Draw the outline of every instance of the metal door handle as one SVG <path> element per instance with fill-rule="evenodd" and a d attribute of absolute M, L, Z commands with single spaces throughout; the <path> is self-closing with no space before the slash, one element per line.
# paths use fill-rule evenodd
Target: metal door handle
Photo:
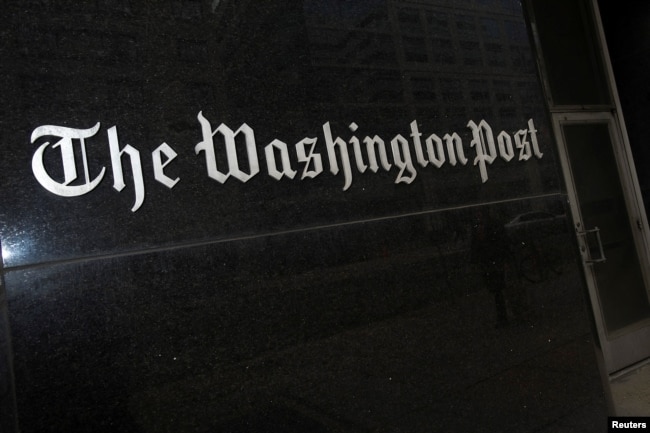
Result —
<path fill-rule="evenodd" d="M 597 227 L 593 227 L 595 228 L 583 231 L 577 231 L 577 234 L 584 237 L 586 247 L 589 255 L 589 259 L 585 260 L 585 264 L 592 264 L 605 262 L 606 260 L 600 234 L 600 229 Z M 589 245 L 589 234 L 595 234 L 596 239 L 599 252 L 599 258 L 591 258 L 591 254 L 592 250 Z"/>

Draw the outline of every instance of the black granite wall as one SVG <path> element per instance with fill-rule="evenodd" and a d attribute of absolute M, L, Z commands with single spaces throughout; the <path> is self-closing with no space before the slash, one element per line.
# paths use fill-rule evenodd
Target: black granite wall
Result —
<path fill-rule="evenodd" d="M 285 0 L 272 2 L 171 0 L 155 2 L 99 0 L 81 2 L 9 1 L 2 10 L 1 194 L 0 233 L 3 250 L 6 308 L 13 351 L 0 344 L 12 365 L 21 432 L 121 431 L 148 432 L 313 432 L 550 431 L 582 421 L 588 413 L 595 426 L 604 426 L 604 403 L 559 167 L 519 1 L 401 1 Z M 5 361 L 3 388 L 4 407 L 11 408 L 11 365 Z M 367 143 L 378 137 L 374 164 Z"/>

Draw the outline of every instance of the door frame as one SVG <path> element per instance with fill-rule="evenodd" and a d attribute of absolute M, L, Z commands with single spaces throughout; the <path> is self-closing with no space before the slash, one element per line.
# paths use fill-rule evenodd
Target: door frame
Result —
<path fill-rule="evenodd" d="M 582 260 L 582 264 L 601 349 L 604 360 L 606 373 L 610 375 L 650 358 L 650 344 L 638 344 L 639 341 L 650 342 L 650 318 L 636 323 L 608 336 L 603 317 L 594 268 L 598 263 L 590 263 L 590 248 L 585 237 L 578 232 L 585 230 L 579 203 L 579 197 L 576 189 L 562 126 L 569 124 L 579 125 L 593 123 L 604 124 L 608 126 L 612 148 L 626 206 L 633 239 L 638 257 L 647 296 L 650 301 L 650 267 L 650 248 L 648 224 L 634 167 L 631 151 L 622 131 L 616 115 L 609 111 L 583 112 L 556 112 L 552 114 L 553 128 L 568 195 L 573 226 L 576 230 L 576 237 Z"/>
<path fill-rule="evenodd" d="M 584 25 L 594 25 L 591 40 L 594 49 L 600 54 L 605 76 L 605 84 L 611 100 L 604 105 L 585 104 L 577 100 L 570 105 L 556 103 L 552 98 L 551 85 L 547 72 L 547 57 L 543 50 L 533 3 L 540 0 L 527 0 L 524 2 L 531 35 L 531 40 L 535 48 L 537 65 L 551 120 L 553 132 L 569 198 L 572 221 L 574 225 L 581 220 L 581 213 L 575 201 L 577 196 L 574 184 L 562 129 L 562 122 L 577 123 L 607 121 L 618 171 L 620 177 L 640 266 L 647 292 L 650 285 L 650 230 L 634 165 L 620 100 L 614 78 L 614 73 L 610 58 L 597 0 L 584 0 Z M 606 332 L 593 273 L 584 262 L 584 251 L 579 253 L 583 260 L 583 268 L 598 339 L 603 372 L 610 378 L 618 372 L 650 361 L 650 328 L 646 327 L 647 333 L 642 330 L 632 333 L 649 343 L 643 345 L 647 350 L 638 347 L 633 343 L 639 341 L 636 337 L 612 339 Z M 581 236 L 577 235 L 578 248 L 588 248 Z"/>

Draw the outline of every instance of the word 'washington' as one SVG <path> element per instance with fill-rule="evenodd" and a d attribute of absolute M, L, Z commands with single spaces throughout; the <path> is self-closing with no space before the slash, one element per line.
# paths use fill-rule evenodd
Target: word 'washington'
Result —
<path fill-rule="evenodd" d="M 266 169 L 269 176 L 277 180 L 284 178 L 294 179 L 300 173 L 300 180 L 318 177 L 324 170 L 323 159 L 327 159 L 330 173 L 335 176 L 342 172 L 344 191 L 351 187 L 353 176 L 353 165 L 359 173 L 397 170 L 395 183 L 411 184 L 417 175 L 416 164 L 423 168 L 430 165 L 439 168 L 447 163 L 453 166 L 468 164 L 461 136 L 455 132 L 441 136 L 434 134 L 423 137 L 415 120 L 410 123 L 409 139 L 400 134 L 395 135 L 388 144 L 377 135 L 360 138 L 354 135 L 345 140 L 338 136 L 334 137 L 329 121 L 322 125 L 324 148 L 318 148 L 318 137 L 306 137 L 293 145 L 294 164 L 291 157 L 289 145 L 275 138 L 264 147 Z M 60 139 L 55 143 L 45 142 L 37 148 L 32 159 L 32 170 L 37 181 L 47 190 L 59 196 L 72 197 L 83 195 L 93 190 L 101 183 L 106 171 L 105 166 L 92 178 L 88 164 L 85 140 L 96 135 L 100 127 L 100 122 L 87 130 L 51 125 L 38 126 L 31 134 L 32 144 L 42 137 L 52 136 Z M 195 145 L 195 154 L 204 154 L 208 177 L 222 184 L 232 177 L 245 183 L 261 172 L 254 130 L 244 122 L 235 132 L 222 122 L 215 130 L 200 111 L 197 116 L 202 132 L 202 141 Z M 513 160 L 526 161 L 533 157 L 542 158 L 533 119 L 529 119 L 526 127 L 511 134 L 502 131 L 495 137 L 490 126 L 484 119 L 477 123 L 470 120 L 467 125 L 472 135 L 470 147 L 474 149 L 473 165 L 478 167 L 483 184 L 488 180 L 487 167 L 499 157 L 508 162 Z M 120 146 L 116 125 L 107 130 L 113 177 L 113 186 L 118 192 L 124 190 L 123 157 L 127 156 L 133 177 L 135 201 L 131 211 L 136 212 L 144 202 L 145 191 L 140 152 L 130 145 Z M 163 143 L 151 153 L 155 180 L 171 189 L 180 181 L 179 177 L 171 178 L 164 170 L 178 155 L 167 143 Z M 45 168 L 44 155 L 49 146 L 60 149 L 63 177 L 62 181 L 53 179 Z M 359 127 L 353 121 L 348 127 L 353 134 Z M 79 179 L 77 165 L 84 167 L 83 179 Z M 223 167 L 218 166 L 217 160 L 226 162 Z"/>

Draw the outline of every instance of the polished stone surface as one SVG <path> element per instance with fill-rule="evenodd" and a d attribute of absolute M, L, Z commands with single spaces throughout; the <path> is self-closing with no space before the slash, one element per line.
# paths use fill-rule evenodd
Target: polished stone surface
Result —
<path fill-rule="evenodd" d="M 142 249 L 300 229 L 557 193 L 560 186 L 552 140 L 519 1 L 406 4 L 378 1 L 356 6 L 340 1 L 282 1 L 255 8 L 251 3 L 218 2 L 215 11 L 196 1 L 167 1 L 154 8 L 134 2 L 92 2 L 66 7 L 50 2 L 34 3 L 10 2 L 4 9 L 6 39 L 3 96 L 14 107 L 1 119 L 0 138 L 6 146 L 0 164 L 3 189 L 2 227 L 3 259 L 7 267 Z M 209 132 L 223 124 L 234 131 L 246 123 L 254 133 L 260 172 L 245 182 L 231 175 L 223 184 L 209 176 L 206 152 L 195 147 L 205 140 L 199 113 L 210 123 Z M 495 152 L 499 153 L 498 135 L 505 130 L 513 152 L 510 162 L 499 156 L 486 166 L 483 180 L 469 121 L 479 124 L 483 120 L 493 129 Z M 83 130 L 97 126 L 98 130 L 85 139 L 87 172 L 78 140 L 71 140 L 77 172 L 63 171 L 62 147 L 53 147 L 61 138 L 37 131 L 47 125 Z M 445 141 L 436 157 L 442 167 L 418 164 L 411 123 L 416 121 L 425 158 L 429 158 L 426 138 L 458 133 L 466 162 L 457 154 L 454 162 Z M 32 166 L 35 154 L 44 145 L 43 166 L 53 183 L 73 187 L 100 180 L 92 192 L 69 198 L 51 193 L 37 178 Z M 265 147 L 276 139 L 286 143 L 292 179 L 270 177 Z M 521 160 L 515 132 L 528 129 L 532 118 L 542 156 Z M 399 180 L 413 175 L 400 169 L 391 141 L 398 135 L 409 143 L 415 177 L 410 184 Z M 364 139 L 377 136 L 385 141 L 387 171 L 377 149 L 377 173 L 368 166 L 362 174 L 356 163 L 371 166 Z M 329 160 L 324 129 L 327 124 L 333 138 L 346 142 L 350 168 L 347 177 L 339 148 L 335 163 Z M 154 178 L 154 154 L 164 142 L 178 155 L 161 154 L 164 177 L 177 182 L 171 189 Z M 317 169 L 309 144 L 304 146 L 308 162 L 301 162 L 294 146 L 305 138 L 316 138 L 313 152 L 321 158 L 322 173 L 313 178 L 304 175 Z M 226 174 L 227 159 L 219 133 L 214 137 L 216 169 Z M 138 150 L 142 172 L 142 205 L 138 204 L 137 176 L 132 173 L 132 154 Z M 132 148 L 113 165 L 109 148 L 112 126 L 116 149 Z M 239 135 L 239 170 L 250 174 L 250 162 Z M 352 138 L 359 139 L 362 156 L 357 160 Z M 125 186 L 115 180 L 121 167 Z M 279 150 L 275 149 L 275 162 L 282 167 Z M 398 155 L 404 153 L 397 141 Z"/>
<path fill-rule="evenodd" d="M 589 412 L 596 427 L 606 412 L 565 195 L 521 6 L 518 1 L 351 2 L 331 0 L 255 2 L 172 0 L 151 4 L 132 1 L 44 2 L 9 1 L 2 9 L 2 97 L 12 105 L 0 118 L 0 182 L 2 198 L 0 221 L 7 313 L 0 322 L 0 344 L 10 335 L 13 354 L 3 347 L 3 391 L 13 366 L 20 429 L 24 432 L 380 432 L 555 431 L 575 425 Z M 234 131 L 245 123 L 254 131 L 254 151 L 241 134 L 233 141 L 239 157 L 229 159 L 217 129 L 222 123 Z M 84 161 L 79 140 L 71 140 L 75 157 L 62 164 L 68 142 L 58 141 L 72 130 L 86 136 Z M 210 177 L 208 140 L 214 138 L 217 171 L 232 174 L 224 183 Z M 387 157 L 375 149 L 376 174 L 364 139 L 384 138 Z M 99 178 L 103 180 L 84 195 L 68 197 L 55 194 Z M 142 190 L 137 189 L 139 174 L 130 167 L 137 149 L 142 163 Z M 43 170 L 33 169 L 38 149 L 43 149 Z M 328 158 L 328 130 L 338 158 Z M 111 160 L 111 142 L 126 152 Z M 276 181 L 271 160 L 286 176 Z M 416 127 L 421 134 L 423 155 L 418 155 Z M 60 189 L 44 188 L 46 176 Z M 158 180 L 180 179 L 172 188 Z M 122 167 L 125 187 L 120 188 L 118 167 Z M 482 124 L 478 139 L 471 126 Z M 97 133 L 80 132 L 99 124 Z M 430 159 L 424 168 L 417 157 Z"/>
<path fill-rule="evenodd" d="M 439 431 L 465 431 L 471 425 L 485 426 L 485 430 L 520 431 L 557 423 L 588 405 L 604 404 L 585 307 L 576 266 L 556 246 L 567 244 L 568 231 L 539 227 L 512 235 L 514 255 L 507 256 L 502 293 L 485 287 L 492 264 L 478 265 L 475 209 L 446 215 L 408 217 L 374 224 L 365 244 L 354 238 L 367 235 L 367 227 L 332 228 L 112 258 L 103 258 L 6 273 L 12 324 L 19 411 L 24 431 L 69 431 L 91 426 L 93 431 L 192 431 L 208 431 L 216 425 L 242 429 L 241 422 L 276 423 L 284 429 L 291 422 L 319 425 L 317 431 L 436 431 L 434 426 L 446 425 Z M 431 241 L 423 227 L 446 217 L 455 220 L 460 231 L 452 237 Z M 512 206 L 481 207 L 486 214 L 513 211 Z M 499 314 L 499 299 L 505 299 L 507 322 Z M 530 234 L 545 233 L 544 240 Z"/>

